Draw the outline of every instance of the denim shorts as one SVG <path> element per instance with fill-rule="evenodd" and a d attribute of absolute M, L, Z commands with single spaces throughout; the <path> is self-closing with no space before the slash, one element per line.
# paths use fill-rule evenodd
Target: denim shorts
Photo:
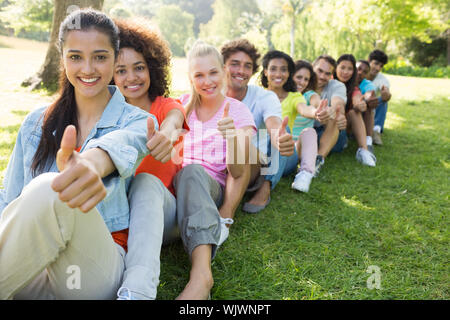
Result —
<path fill-rule="evenodd" d="M 332 147 L 331 152 L 342 152 L 347 146 L 348 140 L 346 130 L 340 130 L 339 132 L 339 136 L 337 141 L 333 148 Z M 319 127 L 315 127 L 314 129 L 316 130 L 318 138 L 318 145 L 320 140 L 320 139 L 325 129 L 324 125 Z"/>

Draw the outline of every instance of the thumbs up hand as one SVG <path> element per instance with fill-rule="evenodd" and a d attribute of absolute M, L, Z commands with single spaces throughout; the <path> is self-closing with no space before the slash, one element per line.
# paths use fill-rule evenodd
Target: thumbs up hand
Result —
<path fill-rule="evenodd" d="M 65 130 L 61 141 L 60 148 L 57 153 L 56 160 L 57 166 L 60 172 L 63 171 L 75 151 L 77 142 L 77 134 L 75 126 L 71 125 L 68 125 Z"/>
<path fill-rule="evenodd" d="M 277 143 L 277 147 L 279 151 L 282 156 L 290 156 L 294 153 L 295 143 L 291 134 L 287 133 L 286 128 L 288 124 L 289 119 L 287 115 L 283 120 L 281 125 L 279 129 L 278 139 Z"/>
<path fill-rule="evenodd" d="M 345 114 L 341 113 L 341 107 L 339 104 L 336 108 L 336 122 L 339 130 L 345 130 L 347 126 L 347 122 Z"/>
<path fill-rule="evenodd" d="M 66 202 L 69 207 L 74 208 L 78 208 L 83 212 L 87 212 L 96 206 L 107 194 L 98 169 L 95 164 L 95 160 L 89 160 L 89 156 L 84 157 L 85 154 L 91 154 L 93 149 L 89 150 L 84 154 L 80 154 L 75 151 L 77 139 L 77 133 L 76 128 L 72 125 L 68 125 L 65 130 L 61 142 L 60 148 L 57 153 L 56 158 L 56 162 L 60 173 L 54 179 L 51 186 L 54 191 L 58 193 L 61 201 Z"/>
<path fill-rule="evenodd" d="M 321 99 L 320 102 L 319 106 L 316 110 L 315 115 L 315 119 L 320 122 L 322 122 L 321 120 L 327 113 L 327 109 L 326 111 L 328 100 L 326 99 Z"/>
<path fill-rule="evenodd" d="M 367 109 L 367 105 L 365 101 L 364 102 L 364 97 L 363 95 L 359 95 L 356 99 L 353 104 L 353 108 L 361 112 L 365 112 Z"/>
<path fill-rule="evenodd" d="M 390 93 L 389 88 L 385 87 L 387 86 L 382 85 L 380 92 L 381 93 L 381 97 L 383 101 L 387 101 L 391 98 L 391 94 Z"/>
<path fill-rule="evenodd" d="M 227 139 L 234 138 L 236 135 L 236 131 L 233 119 L 229 116 L 229 109 L 230 107 L 228 102 L 227 102 L 224 108 L 224 112 L 222 118 L 217 122 L 218 130 L 222 135 L 225 139 Z"/>
<path fill-rule="evenodd" d="M 150 116 L 147 120 L 147 147 L 150 151 L 150 155 L 154 157 L 155 160 L 165 163 L 170 160 L 173 148 L 173 144 L 172 140 L 161 131 L 155 131 L 155 125 L 153 120 Z"/>
<path fill-rule="evenodd" d="M 326 99 L 323 100 L 322 99 L 319 107 L 319 111 L 316 116 L 318 121 L 322 124 L 324 124 L 330 120 L 335 119 L 336 114 L 333 108 L 327 106 L 328 104 L 328 100 Z"/>

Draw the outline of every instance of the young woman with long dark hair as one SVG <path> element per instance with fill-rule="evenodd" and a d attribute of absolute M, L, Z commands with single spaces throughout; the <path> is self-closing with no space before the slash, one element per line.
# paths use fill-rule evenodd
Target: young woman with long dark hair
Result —
<path fill-rule="evenodd" d="M 123 275 L 129 219 L 127 192 L 132 174 L 143 157 L 147 154 L 147 126 L 158 127 L 156 119 L 143 111 L 126 103 L 124 98 L 117 87 L 109 85 L 113 75 L 115 61 L 119 50 L 118 29 L 111 19 L 101 12 L 87 9 L 73 12 L 61 24 L 59 38 L 62 66 L 60 93 L 56 101 L 48 107 L 41 108 L 29 114 L 20 128 L 15 146 L 6 171 L 4 189 L 0 191 L 0 299 L 111 299 L 115 297 Z"/>
<path fill-rule="evenodd" d="M 357 141 L 359 147 L 356 153 L 356 159 L 364 165 L 373 167 L 376 166 L 376 157 L 368 150 L 366 136 L 366 130 L 362 114 L 367 110 L 367 105 L 357 83 L 357 75 L 356 60 L 352 54 L 343 54 L 337 61 L 337 66 L 334 74 L 334 78 L 344 83 L 347 91 L 347 101 L 345 111 L 347 119 L 348 127 L 353 133 Z"/>

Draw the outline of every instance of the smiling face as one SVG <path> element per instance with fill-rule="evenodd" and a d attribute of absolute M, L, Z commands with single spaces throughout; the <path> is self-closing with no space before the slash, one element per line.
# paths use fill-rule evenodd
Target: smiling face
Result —
<path fill-rule="evenodd" d="M 282 88 L 284 84 L 285 84 L 289 77 L 289 73 L 288 64 L 286 60 L 282 58 L 275 58 L 270 60 L 267 67 L 264 71 L 265 76 L 267 77 L 269 89 L 273 90 L 274 89 L 278 89 Z"/>
<path fill-rule="evenodd" d="M 345 60 L 343 60 L 338 64 L 336 69 L 336 73 L 338 80 L 344 83 L 345 83 L 351 79 L 355 70 L 354 69 L 351 61 Z"/>
<path fill-rule="evenodd" d="M 218 97 L 221 93 L 224 83 L 224 77 L 225 73 L 223 68 L 215 56 L 211 54 L 193 58 L 190 64 L 189 71 L 189 79 L 195 91 L 204 99 L 213 99 Z"/>
<path fill-rule="evenodd" d="M 314 67 L 314 72 L 316 73 L 317 77 L 317 89 L 321 90 L 322 89 L 327 85 L 331 78 L 334 70 L 333 65 L 332 65 L 324 59 L 320 59 Z"/>
<path fill-rule="evenodd" d="M 229 57 L 225 63 L 225 70 L 227 78 L 227 84 L 230 89 L 238 91 L 241 90 L 246 89 L 249 81 L 253 74 L 253 62 L 249 55 L 242 51 L 240 51 L 233 54 Z"/>
<path fill-rule="evenodd" d="M 62 58 L 67 78 L 74 87 L 76 97 L 93 98 L 97 97 L 108 92 L 107 86 L 112 79 L 115 59 L 114 54 L 114 50 L 111 45 L 110 40 L 108 36 L 94 29 L 84 31 L 75 30 L 67 33 L 62 52 Z"/>
<path fill-rule="evenodd" d="M 384 65 L 383 63 L 377 60 L 372 60 L 368 63 L 370 63 L 370 68 L 369 75 L 372 79 L 375 78 L 382 69 Z"/>
<path fill-rule="evenodd" d="M 133 100 L 141 99 L 146 96 L 148 96 L 148 91 L 151 85 L 149 70 L 147 64 L 142 54 L 131 48 L 121 48 L 115 67 L 114 77 L 114 81 L 128 101 L 133 104 Z"/>
<path fill-rule="evenodd" d="M 363 79 L 367 78 L 367 77 L 369 73 L 369 68 L 366 64 L 361 62 L 357 62 L 356 67 L 357 65 L 357 82 L 360 83 Z"/>
<path fill-rule="evenodd" d="M 311 80 L 311 76 L 310 71 L 306 68 L 301 68 L 294 74 L 293 79 L 295 83 L 296 83 L 297 91 L 303 93 L 306 88 Z"/>

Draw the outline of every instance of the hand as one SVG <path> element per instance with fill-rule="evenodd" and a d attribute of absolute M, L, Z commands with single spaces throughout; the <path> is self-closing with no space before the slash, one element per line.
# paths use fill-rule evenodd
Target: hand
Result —
<path fill-rule="evenodd" d="M 336 108 L 336 122 L 339 130 L 345 130 L 347 126 L 347 123 L 346 116 L 340 112 L 341 107 L 339 104 Z"/>
<path fill-rule="evenodd" d="M 229 116 L 229 103 L 227 102 L 224 108 L 224 112 L 222 118 L 217 122 L 218 130 L 222 135 L 225 139 L 227 139 L 234 138 L 236 135 L 236 131 L 233 119 Z"/>
<path fill-rule="evenodd" d="M 378 105 L 378 98 L 376 96 L 374 91 L 370 91 L 368 98 L 366 98 L 367 107 L 370 109 L 375 109 Z"/>
<path fill-rule="evenodd" d="M 147 143 L 146 145 L 150 152 L 150 155 L 156 160 L 165 163 L 170 160 L 173 148 L 173 142 L 161 131 L 156 131 L 154 122 L 152 118 L 148 116 L 147 123 Z"/>
<path fill-rule="evenodd" d="M 367 105 L 365 101 L 364 102 L 364 97 L 361 95 L 358 100 L 353 106 L 353 108 L 361 112 L 365 112 L 367 109 Z"/>
<path fill-rule="evenodd" d="M 331 120 L 335 119 L 336 115 L 336 114 L 333 108 L 327 106 L 327 103 L 322 102 L 328 100 L 323 100 L 322 99 L 321 104 L 324 103 L 325 105 L 317 115 L 318 121 L 323 124 Z M 319 108 L 320 110 L 320 105 Z"/>
<path fill-rule="evenodd" d="M 381 97 L 383 101 L 387 101 L 391 98 L 391 94 L 390 93 L 389 88 L 385 87 L 387 86 L 382 85 L 380 92 L 381 93 Z"/>
<path fill-rule="evenodd" d="M 286 116 L 283 120 L 282 124 L 279 130 L 277 145 L 279 151 L 282 156 L 286 156 L 287 157 L 293 155 L 295 146 L 295 143 L 293 139 L 292 135 L 286 132 L 286 126 L 287 128 L 289 118 Z"/>
<path fill-rule="evenodd" d="M 326 112 L 327 105 L 328 101 L 327 99 L 322 99 L 324 100 L 320 100 L 319 107 L 316 109 L 315 114 L 315 119 L 320 122 L 320 118 L 319 115 L 323 114 L 324 110 Z"/>
<path fill-rule="evenodd" d="M 87 158 L 75 151 L 76 147 L 77 135 L 76 129 L 72 124 L 66 127 L 62 138 L 60 148 L 57 153 L 56 158 L 56 162 L 60 173 L 54 179 L 51 186 L 54 191 L 58 193 L 61 201 L 66 202 L 69 207 L 74 208 L 78 208 L 83 212 L 87 212 L 93 208 L 105 197 L 107 193 L 98 170 L 92 162 Z"/>

